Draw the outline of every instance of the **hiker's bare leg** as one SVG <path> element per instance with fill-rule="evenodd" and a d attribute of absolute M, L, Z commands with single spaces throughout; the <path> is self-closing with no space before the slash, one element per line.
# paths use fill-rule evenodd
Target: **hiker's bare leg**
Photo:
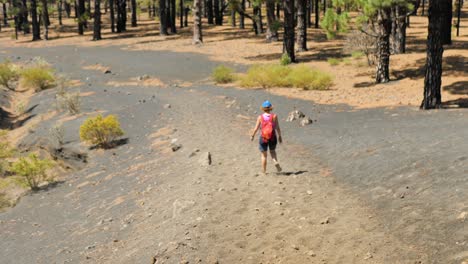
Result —
<path fill-rule="evenodd" d="M 277 158 L 276 151 L 274 150 L 270 150 L 270 153 L 276 168 L 279 173 L 280 171 L 281 173 L 282 169 L 280 165 L 277 160 Z"/>
<path fill-rule="evenodd" d="M 266 173 L 267 159 L 267 151 L 263 151 L 262 153 L 261 151 L 261 157 L 262 165 L 263 173 Z"/>

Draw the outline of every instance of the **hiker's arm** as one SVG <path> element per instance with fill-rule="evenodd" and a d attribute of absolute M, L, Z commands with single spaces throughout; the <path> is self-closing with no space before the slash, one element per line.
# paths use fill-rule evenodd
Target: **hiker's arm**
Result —
<path fill-rule="evenodd" d="M 257 120 L 257 122 L 252 134 L 251 135 L 251 140 L 253 140 L 255 136 L 255 135 L 259 128 L 261 123 L 260 118 L 260 116 Z"/>
<path fill-rule="evenodd" d="M 279 123 L 278 118 L 279 117 L 275 116 L 276 117 L 275 119 L 276 127 L 275 125 L 276 129 L 277 133 L 278 133 L 278 137 L 279 143 L 282 143 L 282 138 L 281 131 Z"/>

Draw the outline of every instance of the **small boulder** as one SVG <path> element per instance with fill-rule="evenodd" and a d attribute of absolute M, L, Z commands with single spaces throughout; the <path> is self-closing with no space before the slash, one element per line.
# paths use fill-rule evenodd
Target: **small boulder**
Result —
<path fill-rule="evenodd" d="M 313 123 L 313 121 L 308 117 L 304 117 L 300 122 L 301 126 L 305 126 Z"/>
<path fill-rule="evenodd" d="M 298 119 L 305 117 L 305 116 L 302 112 L 298 110 L 293 110 L 295 111 L 290 112 L 287 117 L 286 122 L 291 122 Z"/>
<path fill-rule="evenodd" d="M 211 165 L 212 161 L 211 155 L 210 152 L 207 152 L 203 153 L 200 157 L 199 162 L 201 166 L 205 166 L 206 167 L 210 165 Z"/>
<path fill-rule="evenodd" d="M 111 74 L 112 73 L 111 70 L 107 69 L 104 71 L 104 74 Z"/>
<path fill-rule="evenodd" d="M 167 109 L 171 108 L 171 105 L 170 104 L 166 104 L 165 103 L 164 108 Z"/>

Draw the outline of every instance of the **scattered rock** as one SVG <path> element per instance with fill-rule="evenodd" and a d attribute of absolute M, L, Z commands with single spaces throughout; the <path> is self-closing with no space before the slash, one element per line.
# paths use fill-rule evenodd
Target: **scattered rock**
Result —
<path fill-rule="evenodd" d="M 283 203 L 279 201 L 275 201 L 274 204 L 277 205 L 283 205 Z"/>
<path fill-rule="evenodd" d="M 292 245 L 292 248 L 295 250 L 299 250 L 300 249 L 299 246 L 295 245 Z"/>
<path fill-rule="evenodd" d="M 324 219 L 319 223 L 322 224 L 329 224 L 330 222 L 330 218 L 328 217 Z"/>
<path fill-rule="evenodd" d="M 315 255 L 317 254 L 313 251 L 311 250 L 307 252 L 307 255 L 313 257 L 317 256 Z"/>
<path fill-rule="evenodd" d="M 300 122 L 301 127 L 302 126 L 305 126 L 313 123 L 313 121 L 308 117 L 304 117 Z"/>
<path fill-rule="evenodd" d="M 305 117 L 305 116 L 302 112 L 298 110 L 293 110 L 295 111 L 290 112 L 287 117 L 286 122 L 291 122 L 298 119 Z"/>
<path fill-rule="evenodd" d="M 165 103 L 164 108 L 167 109 L 171 108 L 171 105 L 170 104 L 166 104 Z"/>
<path fill-rule="evenodd" d="M 104 74 L 111 74 L 112 73 L 111 70 L 107 69 L 104 71 Z"/>
<path fill-rule="evenodd" d="M 364 260 L 367 260 L 373 258 L 373 256 L 369 251 L 364 258 Z"/>
<path fill-rule="evenodd" d="M 244 236 L 251 236 L 253 234 L 249 232 L 248 232 L 244 234 L 246 235 Z"/>
<path fill-rule="evenodd" d="M 310 195 L 314 194 L 313 193 L 311 190 L 307 190 L 307 194 Z"/>
<path fill-rule="evenodd" d="M 138 81 L 141 81 L 146 80 L 150 78 L 150 76 L 146 74 L 139 76 L 137 78 Z"/>
<path fill-rule="evenodd" d="M 86 250 L 94 249 L 95 247 L 95 245 L 89 245 L 85 247 L 85 251 Z"/>
<path fill-rule="evenodd" d="M 207 166 L 211 165 L 212 161 L 211 155 L 210 152 L 206 152 L 202 154 L 199 160 L 200 165 L 203 166 Z"/>
<path fill-rule="evenodd" d="M 171 144 L 171 148 L 173 152 L 175 152 L 183 147 L 182 146 L 181 144 Z"/>
<path fill-rule="evenodd" d="M 465 221 L 468 217 L 468 212 L 465 211 L 465 212 L 460 213 L 458 217 L 456 218 L 459 220 Z"/>

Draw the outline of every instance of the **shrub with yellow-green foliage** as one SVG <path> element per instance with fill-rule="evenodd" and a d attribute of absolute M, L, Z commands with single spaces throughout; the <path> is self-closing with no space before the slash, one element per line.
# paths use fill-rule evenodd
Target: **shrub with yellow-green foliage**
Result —
<path fill-rule="evenodd" d="M 11 82 L 17 80 L 18 78 L 18 73 L 15 68 L 13 64 L 8 61 L 6 61 L 0 64 L 0 85 L 6 88 L 11 89 L 12 89 L 11 84 Z"/>
<path fill-rule="evenodd" d="M 53 87 L 55 83 L 55 78 L 53 69 L 50 66 L 38 64 L 38 65 L 31 66 L 21 70 L 20 75 L 20 86 L 24 88 L 33 89 L 36 91 L 40 91 L 49 88 Z"/>
<path fill-rule="evenodd" d="M 24 177 L 27 184 L 32 190 L 37 190 L 42 182 L 47 181 L 52 181 L 53 179 L 47 176 L 47 170 L 53 166 L 52 160 L 46 159 L 41 159 L 35 154 L 31 154 L 27 157 L 22 157 L 17 161 L 12 164 L 10 170 L 17 175 Z"/>
<path fill-rule="evenodd" d="M 106 148 L 110 148 L 115 140 L 116 139 L 124 134 L 124 132 L 121 128 L 120 124 L 116 116 L 110 115 L 104 117 L 101 115 L 97 115 L 99 116 L 89 118 L 81 125 L 80 130 L 80 139 L 83 141 L 88 142 L 99 147 Z"/>
<path fill-rule="evenodd" d="M 340 64 L 341 62 L 341 60 L 337 58 L 328 58 L 327 61 L 331 66 L 336 66 Z"/>
<path fill-rule="evenodd" d="M 212 77 L 215 81 L 217 83 L 224 83 L 222 84 L 233 82 L 235 79 L 235 77 L 232 69 L 227 67 L 223 65 L 219 65 L 221 66 L 218 66 L 213 70 Z"/>
<path fill-rule="evenodd" d="M 245 76 L 242 77 L 239 84 L 244 87 L 260 87 L 264 88 L 279 87 L 290 87 L 301 88 L 307 90 L 325 90 L 330 88 L 333 83 L 333 77 L 328 74 L 311 68 L 304 65 L 295 66 L 295 67 L 271 64 L 265 64 L 261 65 L 255 65 L 249 68 Z"/>

